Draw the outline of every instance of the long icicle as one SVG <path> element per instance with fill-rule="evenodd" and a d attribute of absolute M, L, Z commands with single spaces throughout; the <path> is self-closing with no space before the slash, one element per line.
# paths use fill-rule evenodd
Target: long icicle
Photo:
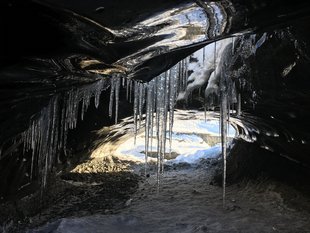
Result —
<path fill-rule="evenodd" d="M 152 129 L 153 125 L 152 127 L 153 108 L 153 81 L 151 81 L 146 87 L 147 95 L 146 106 L 146 110 L 145 136 L 145 176 L 147 176 L 148 159 L 149 147 L 150 140 L 150 136 L 152 137 L 151 133 Z"/>
<path fill-rule="evenodd" d="M 221 136 L 222 157 L 223 161 L 223 170 L 222 185 L 223 190 L 222 195 L 223 203 L 223 207 L 225 207 L 226 203 L 225 204 L 226 198 L 226 168 L 227 148 L 227 107 L 228 103 L 227 96 L 227 83 L 226 76 L 224 76 L 221 72 L 220 77 L 220 125 L 219 125 Z M 216 78 L 217 72 L 216 73 L 217 68 L 217 64 L 216 60 L 217 56 L 217 51 L 216 40 L 214 43 L 214 74 Z"/>
<path fill-rule="evenodd" d="M 157 189 L 159 192 L 160 176 L 160 160 L 161 156 L 160 145 L 160 124 L 161 106 L 161 102 L 162 104 L 161 97 L 162 93 L 161 86 L 161 82 L 160 77 L 157 77 L 156 83 L 156 94 L 157 92 L 156 99 L 157 97 L 156 104 L 156 129 L 157 147 Z"/>
<path fill-rule="evenodd" d="M 121 84 L 121 78 L 119 77 L 116 78 L 115 87 L 115 124 L 117 124 L 118 120 L 119 104 L 119 96 Z"/>
<path fill-rule="evenodd" d="M 240 116 L 241 114 L 241 95 L 239 92 L 238 94 L 237 109 L 237 116 Z"/>
<path fill-rule="evenodd" d="M 165 74 L 164 81 L 164 102 L 163 111 L 164 109 L 163 116 L 163 122 L 162 126 L 163 126 L 162 132 L 163 130 L 162 137 L 162 152 L 163 150 L 161 161 L 161 172 L 163 175 L 164 171 L 164 164 L 166 149 L 166 137 L 167 125 L 167 121 L 169 102 L 169 82 L 169 78 L 171 71 L 172 70 L 168 70 Z"/>
<path fill-rule="evenodd" d="M 139 128 L 141 127 L 142 117 L 143 109 L 144 93 L 144 85 L 143 83 L 139 83 L 139 99 L 138 97 L 139 102 L 138 106 L 139 122 Z"/>
<path fill-rule="evenodd" d="M 138 108 L 139 100 L 139 82 L 135 81 L 137 82 L 134 82 L 134 143 L 136 146 L 136 140 L 138 128 L 137 127 Z"/>
<path fill-rule="evenodd" d="M 109 109 L 109 115 L 110 119 L 112 117 L 113 107 L 114 94 L 115 90 L 115 77 L 113 77 L 111 78 L 111 82 L 110 89 L 111 87 L 110 94 Z"/>
<path fill-rule="evenodd" d="M 227 148 L 227 94 L 224 92 L 222 92 L 221 95 L 220 117 L 221 121 L 221 144 L 222 148 L 223 168 L 223 205 L 225 208 L 226 190 L 226 168 Z"/>
<path fill-rule="evenodd" d="M 169 84 L 170 88 L 169 95 L 169 153 L 171 158 L 172 148 L 172 138 L 173 128 L 174 112 L 174 108 L 176 85 L 176 77 L 175 79 L 176 74 L 176 70 L 177 68 L 174 69 L 172 68 L 169 74 Z"/>

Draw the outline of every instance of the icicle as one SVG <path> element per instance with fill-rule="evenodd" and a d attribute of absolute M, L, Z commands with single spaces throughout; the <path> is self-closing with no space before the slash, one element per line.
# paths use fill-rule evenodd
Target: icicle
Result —
<path fill-rule="evenodd" d="M 178 75 L 177 79 L 179 80 L 178 85 L 177 92 L 181 92 L 182 90 L 182 78 L 183 72 L 182 67 L 183 69 L 182 63 L 183 65 L 183 60 L 181 60 L 178 64 Z"/>
<path fill-rule="evenodd" d="M 111 78 L 111 82 L 110 89 L 111 87 L 110 94 L 109 109 L 109 115 L 110 119 L 112 117 L 113 107 L 114 94 L 115 90 L 115 78 L 113 77 Z"/>
<path fill-rule="evenodd" d="M 238 96 L 237 107 L 237 116 L 240 116 L 241 114 L 241 95 L 239 92 Z"/>
<path fill-rule="evenodd" d="M 116 125 L 118 121 L 118 117 L 119 103 L 119 95 L 120 91 L 121 79 L 120 77 L 116 77 L 115 90 L 115 123 Z"/>
<path fill-rule="evenodd" d="M 184 82 L 183 90 L 186 90 L 188 75 L 188 59 L 186 58 L 183 60 L 185 61 L 184 64 L 185 68 L 184 66 L 185 71 L 184 74 L 184 79 L 183 84 Z"/>
<path fill-rule="evenodd" d="M 229 137 L 230 133 L 230 129 L 229 131 L 230 127 L 229 128 L 230 124 L 230 109 L 231 103 L 230 105 L 230 101 L 228 98 L 227 105 L 227 113 L 228 111 L 227 116 L 227 136 Z"/>
<path fill-rule="evenodd" d="M 265 33 L 267 32 L 263 33 L 262 37 L 256 42 L 255 46 L 255 50 L 256 50 L 262 46 L 265 42 L 267 38 L 267 33 Z"/>
<path fill-rule="evenodd" d="M 170 70 L 169 77 L 169 84 L 170 88 L 169 93 L 169 150 L 170 156 L 171 158 L 172 139 L 174 114 L 174 106 L 176 95 L 175 90 L 176 92 L 176 73 L 175 68 L 173 68 Z"/>
<path fill-rule="evenodd" d="M 126 86 L 126 100 L 129 101 L 129 96 L 131 89 L 130 88 L 131 80 L 127 79 Z"/>
<path fill-rule="evenodd" d="M 23 144 L 23 151 L 24 153 L 31 150 L 30 172 L 30 179 L 32 180 L 38 176 L 40 180 L 41 187 L 44 188 L 47 184 L 48 175 L 53 165 L 54 161 L 58 161 L 58 153 L 60 149 L 63 149 L 66 154 L 66 139 L 68 130 L 75 128 L 78 120 L 79 106 L 81 106 L 81 116 L 82 118 L 90 103 L 90 98 L 93 96 L 99 99 L 100 94 L 103 89 L 103 82 L 101 79 L 100 81 L 75 90 L 73 89 L 65 93 L 61 93 L 56 95 L 51 98 L 47 106 L 44 107 L 40 112 L 33 116 L 31 121 L 29 124 L 29 128 L 18 136 L 20 138 L 19 142 Z M 99 100 L 95 100 L 95 104 L 97 105 Z M 63 95 L 61 99 L 59 95 Z"/>
<path fill-rule="evenodd" d="M 227 147 L 227 103 L 227 93 L 223 92 L 222 91 L 221 98 L 220 114 L 221 124 L 221 144 L 222 148 L 223 168 L 223 206 L 225 206 L 226 190 L 226 167 Z"/>
<path fill-rule="evenodd" d="M 123 77 L 121 77 L 122 83 L 122 87 L 125 87 L 125 78 Z"/>
<path fill-rule="evenodd" d="M 35 150 L 32 150 L 31 162 L 30 173 L 30 178 L 32 181 L 33 177 L 34 166 L 35 156 Z"/>
<path fill-rule="evenodd" d="M 251 46 L 251 50 L 252 54 L 254 54 L 255 56 L 256 52 L 256 42 L 255 44 L 256 38 L 256 34 L 252 34 L 251 36 L 250 34 Z"/>
<path fill-rule="evenodd" d="M 232 54 L 234 54 L 235 42 L 235 38 L 233 37 L 231 37 L 232 43 Z"/>
<path fill-rule="evenodd" d="M 144 94 L 144 87 L 143 83 L 139 83 L 139 102 L 138 106 L 139 122 L 139 129 L 141 126 L 142 116 L 143 110 Z"/>
<path fill-rule="evenodd" d="M 216 44 L 217 43 L 215 40 L 214 45 L 214 75 L 216 78 L 216 70 L 217 66 L 216 57 L 216 51 L 217 53 L 216 49 L 217 51 Z"/>
<path fill-rule="evenodd" d="M 151 138 L 150 145 L 152 150 L 153 146 L 154 129 L 154 118 L 156 106 L 156 82 L 157 78 L 154 79 L 156 80 L 152 80 L 152 99 L 150 100 L 152 104 L 150 124 L 151 130 L 150 134 Z"/>
<path fill-rule="evenodd" d="M 132 87 L 134 84 L 132 83 L 135 83 L 131 80 L 130 79 L 129 86 L 129 103 L 132 103 Z"/>
<path fill-rule="evenodd" d="M 203 47 L 203 63 L 205 63 L 205 55 L 206 57 L 205 51 L 205 47 Z"/>
<path fill-rule="evenodd" d="M 150 137 L 152 137 L 152 132 L 153 124 L 152 126 L 153 116 L 153 97 L 154 99 L 153 92 L 153 87 L 154 89 L 153 81 L 150 81 L 146 87 L 147 92 L 146 109 L 146 114 L 145 133 L 145 175 L 147 175 L 148 154 L 149 150 Z M 152 149 L 152 145 L 151 143 L 151 147 Z"/>
<path fill-rule="evenodd" d="M 148 160 L 149 144 L 149 140 L 150 122 L 150 113 L 149 115 L 150 108 L 151 106 L 149 104 L 151 92 L 149 85 L 147 87 L 147 97 L 146 112 L 145 134 L 145 171 L 144 173 L 146 177 L 147 175 L 147 166 Z"/>
<path fill-rule="evenodd" d="M 157 147 L 157 186 L 159 190 L 160 174 L 160 161 L 161 157 L 160 144 L 160 117 L 161 111 L 160 107 L 162 102 L 161 99 L 161 94 L 162 96 L 160 77 L 157 77 L 156 80 L 156 100 L 156 119 L 156 129 Z"/>
<path fill-rule="evenodd" d="M 100 96 L 103 90 L 103 85 L 104 87 L 105 79 L 104 81 L 103 79 L 99 81 L 96 88 L 95 93 L 95 107 L 98 109 L 100 101 Z"/>
<path fill-rule="evenodd" d="M 134 144 L 136 144 L 137 128 L 138 130 L 137 125 L 138 108 L 139 100 L 139 84 L 138 82 L 134 82 L 134 118 L 133 116 L 134 120 Z"/>
<path fill-rule="evenodd" d="M 181 60 L 179 63 L 179 75 L 178 79 L 180 80 L 179 82 L 178 91 L 180 92 L 184 91 L 182 89 L 183 73 L 183 62 L 185 61 Z"/>
<path fill-rule="evenodd" d="M 161 170 L 162 175 L 164 171 L 164 164 L 166 149 L 166 143 L 167 119 L 168 115 L 169 99 L 169 78 L 171 71 L 172 70 L 168 70 L 165 74 L 164 79 L 164 102 L 163 111 L 162 134 L 162 151 Z"/>

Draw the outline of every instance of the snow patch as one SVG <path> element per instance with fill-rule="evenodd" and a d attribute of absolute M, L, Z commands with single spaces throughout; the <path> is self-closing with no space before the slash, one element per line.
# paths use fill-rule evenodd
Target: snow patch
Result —
<path fill-rule="evenodd" d="M 220 144 L 211 147 L 203 137 L 203 135 L 211 137 L 220 137 L 219 122 L 215 120 L 189 119 L 183 120 L 177 119 L 174 123 L 173 133 L 171 134 L 172 138 L 171 149 L 168 142 L 169 140 L 169 134 L 167 131 L 167 145 L 165 149 L 166 154 L 172 153 L 177 154 L 176 158 L 169 160 L 165 159 L 165 162 L 169 164 L 176 163 L 196 163 L 203 158 L 213 158 L 219 156 L 221 153 L 221 149 Z M 115 155 L 144 163 L 145 161 L 145 139 L 144 132 L 136 135 L 136 143 L 133 137 L 129 138 L 119 145 L 119 146 L 115 152 Z M 149 153 L 157 153 L 157 142 L 156 137 L 154 137 L 149 144 Z M 234 137 L 236 133 L 235 129 L 230 124 L 229 129 L 229 137 Z M 149 156 L 148 161 L 151 162 L 155 162 L 158 160 Z"/>

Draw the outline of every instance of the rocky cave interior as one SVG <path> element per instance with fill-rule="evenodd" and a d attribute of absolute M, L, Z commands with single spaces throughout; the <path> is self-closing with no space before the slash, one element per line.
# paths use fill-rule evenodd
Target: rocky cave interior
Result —
<path fill-rule="evenodd" d="M 0 9 L 1 38 L 0 49 L 0 228 L 3 232 L 236 232 L 310 232 L 310 78 L 310 3 L 306 1 L 252 0 L 178 0 L 131 0 L 3 0 Z M 189 147 L 197 148 L 190 158 Z"/>

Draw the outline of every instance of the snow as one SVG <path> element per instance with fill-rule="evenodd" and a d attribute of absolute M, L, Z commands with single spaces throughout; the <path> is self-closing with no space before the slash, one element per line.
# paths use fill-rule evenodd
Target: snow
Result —
<path fill-rule="evenodd" d="M 182 163 L 186 162 L 191 164 L 199 162 L 200 159 L 205 158 L 213 158 L 219 156 L 221 153 L 221 148 L 219 144 L 212 147 L 203 139 L 203 135 L 207 135 L 210 137 L 220 137 L 219 126 L 219 121 L 212 119 L 204 120 L 200 119 L 203 115 L 202 112 L 197 112 L 196 116 L 198 119 L 181 119 L 180 112 L 176 112 L 176 118 L 173 126 L 171 152 L 179 155 L 175 158 L 164 162 L 169 164 L 176 163 Z M 134 161 L 138 161 L 144 164 L 145 158 L 145 139 L 144 132 L 142 132 L 137 134 L 135 142 L 134 136 L 126 139 L 120 144 L 115 152 L 116 156 L 125 157 Z M 148 151 L 153 153 L 157 151 L 157 141 L 155 136 L 149 143 Z M 230 124 L 228 137 L 234 137 L 236 133 L 234 128 Z M 158 160 L 149 156 L 148 161 L 156 162 Z M 167 145 L 165 149 L 165 153 L 170 153 L 170 149 Z M 167 139 L 169 139 L 169 134 L 167 131 Z"/>
<path fill-rule="evenodd" d="M 208 134 L 214 136 L 220 136 L 219 126 L 219 122 L 216 120 L 209 120 L 205 121 L 201 119 L 197 119 L 199 120 L 187 120 L 185 125 L 184 121 L 175 121 L 174 125 L 174 129 L 177 129 L 178 132 L 186 133 L 190 133 L 194 132 L 198 134 Z M 230 137 L 234 137 L 236 133 L 235 129 L 230 125 L 229 128 L 229 132 L 228 136 Z"/>
<path fill-rule="evenodd" d="M 221 148 L 219 144 L 218 145 L 208 148 L 209 149 L 198 150 L 197 149 L 195 153 L 183 154 L 182 154 L 176 157 L 175 159 L 168 161 L 168 164 L 175 163 L 188 163 L 193 164 L 197 163 L 202 159 L 210 158 L 214 158 L 218 157 L 221 153 Z"/>
<path fill-rule="evenodd" d="M 179 93 L 178 100 L 188 99 L 187 98 L 192 91 L 201 87 L 207 83 L 206 96 L 209 96 L 213 91 L 216 95 L 218 88 L 218 78 L 215 73 L 220 73 L 220 68 L 222 67 L 215 65 L 220 63 L 224 49 L 231 43 L 231 39 L 227 38 L 216 42 L 216 48 L 214 42 L 197 51 L 191 55 L 191 56 L 197 60 L 197 62 L 192 62 L 188 64 L 188 69 L 194 72 L 189 76 L 187 81 L 189 81 L 186 87 L 185 91 Z"/>

